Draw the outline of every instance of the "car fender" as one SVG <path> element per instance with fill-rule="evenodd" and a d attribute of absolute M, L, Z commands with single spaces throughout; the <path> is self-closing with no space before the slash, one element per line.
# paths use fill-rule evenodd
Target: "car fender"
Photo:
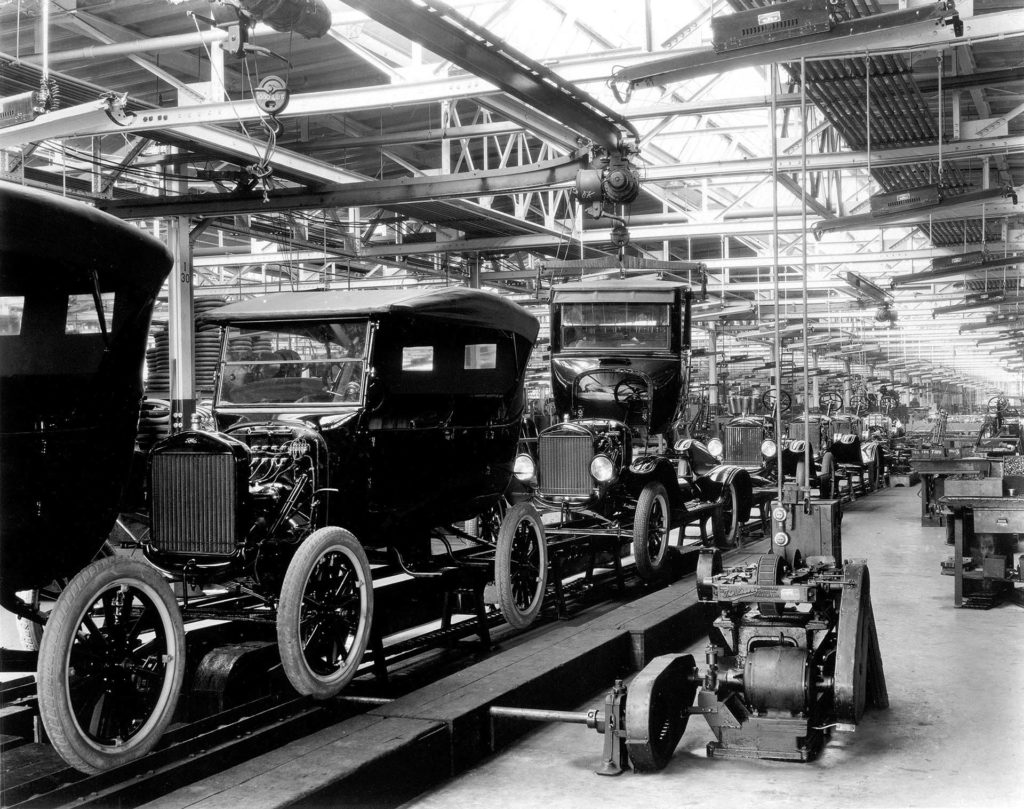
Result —
<path fill-rule="evenodd" d="M 671 507 L 676 510 L 687 498 L 678 484 L 676 476 L 676 465 L 673 461 L 663 456 L 651 455 L 645 455 L 635 458 L 629 465 L 627 487 L 631 495 L 638 496 L 649 480 L 657 480 L 664 485 L 669 496 Z"/>
<path fill-rule="evenodd" d="M 722 464 L 714 468 L 705 476 L 698 478 L 694 483 L 704 500 L 714 500 L 720 498 L 727 484 L 732 484 L 737 493 L 738 503 L 738 516 L 741 521 L 746 521 L 749 517 L 753 502 L 752 492 L 753 486 L 749 471 L 739 466 L 727 464 Z"/>

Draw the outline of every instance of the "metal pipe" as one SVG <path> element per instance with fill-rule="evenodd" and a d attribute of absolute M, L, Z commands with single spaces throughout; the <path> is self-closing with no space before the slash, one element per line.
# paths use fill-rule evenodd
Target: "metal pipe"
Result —
<path fill-rule="evenodd" d="M 775 318 L 774 327 L 773 358 L 775 362 L 775 439 L 777 447 L 781 447 L 782 435 L 782 409 L 781 405 L 782 391 L 782 346 L 780 326 L 779 253 L 778 212 L 778 153 L 776 107 L 778 76 L 778 63 L 772 63 L 770 73 L 772 103 L 770 109 L 771 120 L 769 133 L 771 141 L 772 175 L 772 200 L 773 220 L 772 245 L 773 258 L 772 263 L 772 277 L 774 292 L 774 308 Z M 783 503 L 783 491 L 784 477 L 782 472 L 781 449 L 776 452 L 777 476 L 777 494 L 779 503 Z"/>
<path fill-rule="evenodd" d="M 808 291 L 807 284 L 809 267 L 807 257 L 807 224 L 806 201 L 807 175 L 806 161 L 807 155 L 807 135 L 806 61 L 802 56 L 800 61 L 801 75 L 801 108 L 802 142 L 800 187 L 801 191 L 801 212 L 802 292 L 803 303 L 802 320 L 803 328 L 802 332 L 803 352 L 804 432 L 805 450 L 804 479 L 798 481 L 798 486 L 809 488 L 812 465 L 810 434 L 810 411 L 812 403 L 809 387 L 809 378 Z M 781 443 L 777 442 L 780 448 L 778 451 L 781 457 Z M 781 458 L 779 462 L 781 478 Z"/>
<path fill-rule="evenodd" d="M 224 40 L 228 37 L 228 33 L 221 29 L 209 29 L 209 30 L 169 36 L 130 40 L 107 45 L 88 46 L 59 52 L 50 55 L 50 62 L 54 63 L 83 60 L 113 56 L 174 50 L 184 50 Z M 32 64 L 37 60 L 29 58 L 22 61 Z M 41 57 L 45 60 L 45 54 Z"/>
<path fill-rule="evenodd" d="M 559 722 L 585 725 L 592 722 L 592 713 L 575 712 L 541 709 L 493 706 L 489 710 L 492 718 L 509 718 L 543 722 Z"/>

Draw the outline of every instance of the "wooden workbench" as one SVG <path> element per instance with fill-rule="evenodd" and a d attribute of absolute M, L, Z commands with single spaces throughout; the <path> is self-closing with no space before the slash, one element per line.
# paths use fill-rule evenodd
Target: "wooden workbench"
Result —
<path fill-rule="evenodd" d="M 1024 496 L 956 496 L 948 495 L 940 498 L 938 502 L 949 510 L 949 516 L 953 522 L 954 563 L 953 567 L 954 585 L 954 607 L 965 607 L 964 580 L 990 581 L 994 583 L 1005 582 L 1004 589 L 1015 590 L 1022 582 L 1006 578 L 1005 566 L 1001 565 L 999 570 L 987 566 L 984 559 L 975 560 L 976 570 L 964 570 L 965 531 L 964 526 L 965 516 L 970 512 L 973 518 L 973 534 L 1024 534 Z"/>

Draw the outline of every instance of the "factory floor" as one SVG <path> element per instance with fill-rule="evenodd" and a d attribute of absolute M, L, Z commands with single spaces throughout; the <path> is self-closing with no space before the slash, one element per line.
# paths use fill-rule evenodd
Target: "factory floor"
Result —
<path fill-rule="evenodd" d="M 841 532 L 845 558 L 866 557 L 870 569 L 872 597 L 890 702 L 888 710 L 869 710 L 854 733 L 833 733 L 819 757 L 811 763 L 707 759 L 704 747 L 714 736 L 702 718 L 693 716 L 669 766 L 661 773 L 599 778 L 592 770 L 600 763 L 603 737 L 581 725 L 543 725 L 476 768 L 405 804 L 420 809 L 509 807 L 555 809 L 590 809 L 607 806 L 619 809 L 656 809 L 685 806 L 820 807 L 830 809 L 852 807 L 1024 807 L 1024 609 L 1008 603 L 987 611 L 953 608 L 953 578 L 939 574 L 940 562 L 952 553 L 943 529 L 920 526 L 919 486 L 883 490 L 846 506 Z M 595 694 L 578 708 L 599 707 L 604 694 Z M 688 648 L 702 666 L 704 643 Z"/>

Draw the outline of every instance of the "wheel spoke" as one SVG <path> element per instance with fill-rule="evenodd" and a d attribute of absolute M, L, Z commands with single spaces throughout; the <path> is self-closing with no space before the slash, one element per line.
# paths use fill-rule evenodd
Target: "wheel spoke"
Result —
<path fill-rule="evenodd" d="M 138 636 L 145 627 L 143 620 L 149 613 L 151 609 L 151 605 L 147 602 L 142 602 L 142 606 L 139 614 L 135 621 L 127 631 L 126 635 L 126 639 L 130 641 L 136 641 Z"/>

